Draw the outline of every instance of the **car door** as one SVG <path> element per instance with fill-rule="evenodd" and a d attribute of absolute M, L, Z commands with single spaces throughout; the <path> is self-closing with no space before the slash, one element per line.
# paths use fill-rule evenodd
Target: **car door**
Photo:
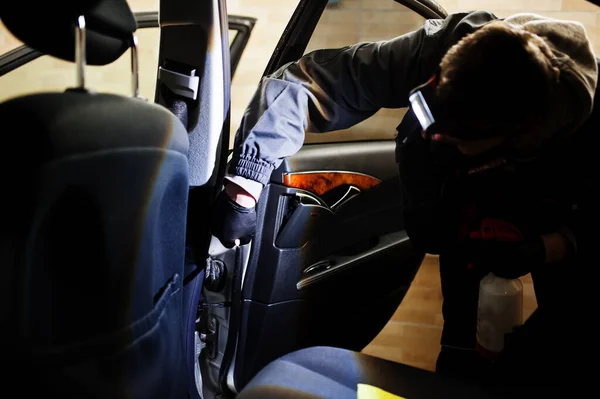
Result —
<path fill-rule="evenodd" d="M 222 263 L 230 273 L 230 281 L 222 293 L 207 292 L 209 303 L 203 316 L 209 333 L 222 341 L 212 348 L 212 366 L 221 367 L 217 381 L 224 392 L 232 397 L 268 362 L 286 353 L 308 346 L 328 345 L 360 351 L 379 333 L 402 301 L 424 256 L 413 247 L 404 230 L 401 214 L 401 188 L 394 156 L 394 131 L 407 109 L 381 111 L 368 120 L 344 131 L 307 135 L 303 148 L 274 172 L 258 203 L 258 224 L 255 238 L 250 245 L 210 256 L 211 261 Z M 363 41 L 385 40 L 419 28 L 427 18 L 443 18 L 447 13 L 434 1 L 396 1 L 391 0 L 338 2 L 335 7 L 326 0 L 301 0 L 264 71 L 266 75 L 316 48 L 337 48 Z M 217 305 L 229 306 L 227 312 Z"/>

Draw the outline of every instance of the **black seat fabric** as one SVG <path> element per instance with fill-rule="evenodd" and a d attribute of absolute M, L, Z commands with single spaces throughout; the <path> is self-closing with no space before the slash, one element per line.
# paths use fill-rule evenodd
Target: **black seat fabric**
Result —
<path fill-rule="evenodd" d="M 258 373 L 242 391 L 236 399 L 274 399 L 299 398 L 356 399 L 358 384 L 372 385 L 392 394 L 408 399 L 431 398 L 473 398 L 484 399 L 490 396 L 476 388 L 432 372 L 342 349 L 329 347 L 313 347 L 294 352 L 275 360 Z"/>
<path fill-rule="evenodd" d="M 83 87 L 58 93 L 32 94 L 0 103 L 1 137 L 0 177 L 3 189 L 0 199 L 0 265 L 2 272 L 0 292 L 0 348 L 7 370 L 3 375 L 3 389 L 17 397 L 180 399 L 189 397 L 191 373 L 186 358 L 187 325 L 184 321 L 183 288 L 186 226 L 189 185 L 187 131 L 179 119 L 166 108 L 137 98 L 94 93 L 94 88 Z M 86 21 L 87 39 L 85 43 L 88 62 L 101 65 L 112 62 L 130 46 L 137 25 L 125 0 L 85 0 L 53 3 L 47 16 L 36 14 L 37 18 L 46 18 L 42 34 L 30 28 L 32 19 L 21 3 L 0 6 L 0 14 L 25 43 L 50 56 L 71 60 L 75 59 L 75 23 L 81 13 Z M 85 74 L 83 59 L 76 58 Z M 73 81 L 83 84 L 83 75 Z"/>
<path fill-rule="evenodd" d="M 182 313 L 182 294 L 188 185 L 187 132 L 177 118 L 163 107 L 134 98 L 74 91 L 25 96 L 0 104 L 0 121 L 21 127 L 15 131 L 3 131 L 2 145 L 6 154 L 0 161 L 3 189 L 1 213 L 3 288 L 1 345 L 5 360 L 10 366 L 8 381 L 30 381 L 27 385 L 18 384 L 19 392 L 69 398 L 187 398 L 189 380 L 185 360 L 185 335 Z"/>

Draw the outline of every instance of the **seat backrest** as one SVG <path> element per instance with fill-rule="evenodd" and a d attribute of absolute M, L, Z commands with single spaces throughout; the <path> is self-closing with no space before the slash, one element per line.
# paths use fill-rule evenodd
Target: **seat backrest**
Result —
<path fill-rule="evenodd" d="M 0 345 L 9 369 L 7 381 L 13 381 L 19 397 L 37 393 L 64 398 L 187 398 L 189 380 L 185 354 L 185 330 L 182 318 L 182 292 L 188 188 L 187 131 L 178 119 L 167 109 L 139 98 L 95 93 L 83 87 L 83 75 L 79 76 L 80 87 L 60 93 L 31 94 L 0 103 L 0 114 L 3 155 L 0 159 L 0 178 L 2 182 L 0 236 L 0 265 L 2 272 L 0 311 Z M 135 20 L 125 0 L 79 1 L 50 2 L 43 20 L 48 29 L 32 28 L 32 18 L 19 2 L 1 2 L 0 18 L 17 38 L 46 54 L 75 62 L 74 70 L 85 73 L 85 60 L 100 66 L 115 61 L 134 43 Z M 133 57 L 134 77 L 137 62 Z"/>

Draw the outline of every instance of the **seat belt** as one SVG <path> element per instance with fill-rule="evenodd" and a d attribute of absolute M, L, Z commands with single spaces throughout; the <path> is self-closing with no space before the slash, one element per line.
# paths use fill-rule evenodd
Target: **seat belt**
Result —
<path fill-rule="evenodd" d="M 158 76 L 160 94 L 164 102 L 164 106 L 180 119 L 183 124 L 189 131 L 190 127 L 188 124 L 189 119 L 188 114 L 190 105 L 197 99 L 200 81 L 200 77 L 196 75 L 196 70 L 171 60 L 167 60 L 164 67 L 159 65 Z"/>

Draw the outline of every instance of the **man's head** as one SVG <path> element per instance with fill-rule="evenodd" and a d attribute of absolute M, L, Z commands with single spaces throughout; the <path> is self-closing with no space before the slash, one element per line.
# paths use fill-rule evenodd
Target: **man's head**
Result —
<path fill-rule="evenodd" d="M 553 92 L 558 82 L 559 70 L 551 64 L 552 51 L 542 38 L 520 27 L 500 21 L 494 21 L 462 39 L 447 52 L 440 63 L 438 82 L 435 92 L 438 114 L 436 118 L 443 121 L 443 130 L 435 137 L 440 140 L 454 142 L 461 151 L 467 155 L 478 154 L 514 138 L 522 139 L 534 134 L 543 124 Z"/>

